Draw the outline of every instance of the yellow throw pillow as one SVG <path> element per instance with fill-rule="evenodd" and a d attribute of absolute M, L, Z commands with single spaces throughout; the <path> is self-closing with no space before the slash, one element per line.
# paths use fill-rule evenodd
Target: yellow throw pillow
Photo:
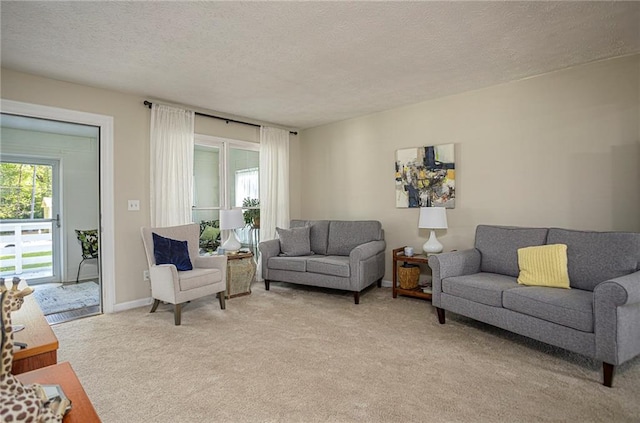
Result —
<path fill-rule="evenodd" d="M 529 247 L 518 249 L 518 258 L 519 270 L 518 283 L 523 285 L 553 287 L 570 289 L 570 283 L 568 273 L 567 248 L 566 244 L 551 244 L 548 245 Z"/>

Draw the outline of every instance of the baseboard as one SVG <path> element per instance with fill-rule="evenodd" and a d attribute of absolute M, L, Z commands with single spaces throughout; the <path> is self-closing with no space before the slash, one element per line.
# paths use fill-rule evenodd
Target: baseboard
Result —
<path fill-rule="evenodd" d="M 382 279 L 381 286 L 384 287 L 391 288 L 392 286 L 392 281 Z"/>
<path fill-rule="evenodd" d="M 145 298 L 128 302 L 122 303 L 114 304 L 113 308 L 113 312 L 118 312 L 150 305 L 152 302 L 152 297 L 147 297 L 149 298 Z"/>

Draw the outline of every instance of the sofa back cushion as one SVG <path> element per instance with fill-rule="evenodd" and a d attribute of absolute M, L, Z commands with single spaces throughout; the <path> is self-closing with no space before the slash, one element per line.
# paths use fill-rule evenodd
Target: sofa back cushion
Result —
<path fill-rule="evenodd" d="M 580 231 L 555 228 L 550 228 L 547 240 L 548 244 L 567 244 L 568 270 L 571 287 L 586 290 L 593 291 L 597 284 L 604 281 L 640 270 L 640 233 Z"/>
<path fill-rule="evenodd" d="M 350 254 L 351 250 L 359 245 L 369 242 L 383 239 L 382 227 L 380 221 L 329 221 L 329 232 L 327 252 L 328 255 L 339 255 L 346 256 Z"/>
<path fill-rule="evenodd" d="M 290 225 L 291 228 L 296 228 L 306 226 L 310 226 L 310 243 L 311 251 L 315 253 L 315 254 L 326 255 L 327 251 L 329 228 L 329 220 L 319 220 L 315 221 L 311 220 L 291 220 Z"/>
<path fill-rule="evenodd" d="M 530 228 L 484 225 L 478 225 L 476 231 L 475 248 L 479 250 L 481 254 L 481 272 L 488 272 L 517 277 L 519 273 L 517 249 L 525 247 L 544 245 L 546 243 L 548 228 Z"/>

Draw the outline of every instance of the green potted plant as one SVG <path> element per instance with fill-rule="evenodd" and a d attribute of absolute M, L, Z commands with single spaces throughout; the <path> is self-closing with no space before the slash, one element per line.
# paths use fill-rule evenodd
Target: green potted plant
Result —
<path fill-rule="evenodd" d="M 259 199 L 252 199 L 248 197 L 243 200 L 242 206 L 243 208 L 243 218 L 246 225 L 250 225 L 251 227 L 256 229 L 260 227 L 260 211 L 259 206 L 260 204 Z M 251 208 L 256 207 L 258 208 Z"/>

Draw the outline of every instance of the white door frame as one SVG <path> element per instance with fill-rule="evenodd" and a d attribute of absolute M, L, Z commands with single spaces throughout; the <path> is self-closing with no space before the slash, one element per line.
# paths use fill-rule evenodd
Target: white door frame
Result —
<path fill-rule="evenodd" d="M 101 240 L 100 261 L 103 307 L 103 312 L 108 313 L 114 312 L 115 300 L 115 243 L 114 231 L 115 227 L 114 218 L 114 159 L 113 155 L 114 147 L 114 128 L 112 116 L 102 115 L 60 108 L 8 100 L 0 99 L 0 111 L 12 114 L 96 126 L 100 128 L 100 232 Z"/>

